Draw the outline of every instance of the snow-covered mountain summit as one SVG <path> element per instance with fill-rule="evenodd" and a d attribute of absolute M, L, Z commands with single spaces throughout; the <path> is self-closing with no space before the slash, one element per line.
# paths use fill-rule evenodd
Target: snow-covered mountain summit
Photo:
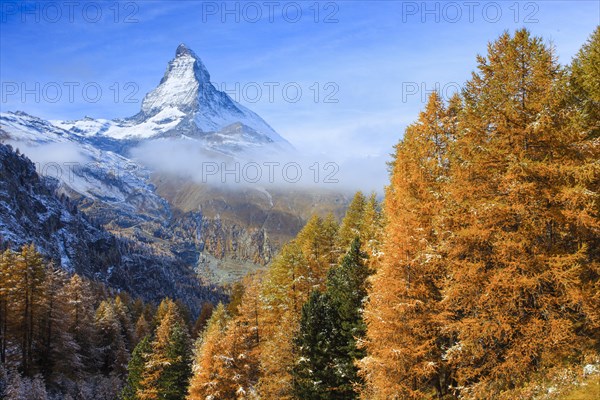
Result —
<path fill-rule="evenodd" d="M 200 107 L 200 95 L 205 91 L 213 92 L 214 88 L 210 82 L 210 74 L 200 59 L 191 49 L 187 48 L 184 44 L 180 44 L 177 48 L 175 58 L 169 62 L 165 74 L 161 80 L 158 87 L 147 94 L 142 103 L 142 107 L 141 111 L 145 116 L 149 117 L 168 108 L 175 108 L 187 114 L 194 112 Z"/>
<path fill-rule="evenodd" d="M 92 136 L 97 135 L 119 140 L 138 140 L 168 137 L 182 137 L 195 139 L 205 142 L 206 148 L 230 154 L 253 148 L 269 145 L 285 150 L 293 147 L 258 115 L 235 101 L 226 93 L 218 90 L 211 82 L 209 72 L 199 57 L 183 43 L 176 48 L 175 57 L 168 63 L 166 71 L 158 86 L 147 94 L 143 99 L 140 112 L 132 117 L 116 120 L 93 119 L 89 118 L 73 121 L 52 121 L 56 126 L 80 135 Z"/>

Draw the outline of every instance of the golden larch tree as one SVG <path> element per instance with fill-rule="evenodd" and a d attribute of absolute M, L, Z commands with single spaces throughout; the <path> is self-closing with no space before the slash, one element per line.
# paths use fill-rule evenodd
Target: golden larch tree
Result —
<path fill-rule="evenodd" d="M 390 184 L 386 189 L 385 206 L 386 224 L 384 233 L 383 258 L 371 280 L 371 287 L 365 313 L 368 334 L 364 344 L 369 355 L 360 362 L 362 374 L 366 382 L 363 398 L 372 399 L 390 399 L 423 398 L 436 388 L 441 396 L 446 392 L 449 378 L 442 356 L 444 341 L 441 331 L 443 324 L 441 316 L 441 288 L 445 274 L 439 247 L 443 239 L 442 227 L 439 221 L 439 213 L 443 206 L 445 185 L 448 179 L 448 158 L 447 151 L 452 135 L 445 106 L 437 93 L 433 93 L 418 121 L 407 128 L 403 139 L 396 147 Z"/>

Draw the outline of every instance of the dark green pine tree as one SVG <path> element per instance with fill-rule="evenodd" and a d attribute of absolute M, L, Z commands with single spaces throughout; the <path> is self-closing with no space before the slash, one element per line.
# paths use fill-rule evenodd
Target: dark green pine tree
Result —
<path fill-rule="evenodd" d="M 293 371 L 293 386 L 295 398 L 310 400 L 341 398 L 333 390 L 341 383 L 337 381 L 338 375 L 335 370 L 336 362 L 340 355 L 334 353 L 343 347 L 343 343 L 336 342 L 340 339 L 339 331 L 339 317 L 328 294 L 314 291 L 302 308 L 302 313 L 300 330 L 295 339 L 299 357 Z"/>
<path fill-rule="evenodd" d="M 365 335 L 366 326 L 362 317 L 362 304 L 366 294 L 366 280 L 372 272 L 365 263 L 366 254 L 361 251 L 359 238 L 352 240 L 349 252 L 345 255 L 340 265 L 331 269 L 328 275 L 326 292 L 322 293 L 315 291 L 303 307 L 300 330 L 296 340 L 299 357 L 294 369 L 294 391 L 297 398 L 308 399 L 353 399 L 358 397 L 357 388 L 362 384 L 355 361 L 364 356 L 364 351 L 357 348 L 357 341 Z"/>
<path fill-rule="evenodd" d="M 184 399 L 187 392 L 188 381 L 191 376 L 191 346 L 189 334 L 186 325 L 182 324 L 177 324 L 172 328 L 171 343 L 166 349 L 167 358 L 173 360 L 169 368 L 165 368 L 162 376 L 163 396 L 164 399 Z"/>
<path fill-rule="evenodd" d="M 138 343 L 133 352 L 127 367 L 127 381 L 121 396 L 122 400 L 138 400 L 137 392 L 140 387 L 142 376 L 144 370 L 145 360 L 148 354 L 152 351 L 151 340 L 150 336 L 148 334 Z"/>
<path fill-rule="evenodd" d="M 344 257 L 340 265 L 330 270 L 328 274 L 327 285 L 327 291 L 337 312 L 340 338 L 339 342 L 342 346 L 339 351 L 341 355 L 337 361 L 337 372 L 342 383 L 336 390 L 344 395 L 346 399 L 358 397 L 355 392 L 362 381 L 358 376 L 358 369 L 354 363 L 366 355 L 364 349 L 359 349 L 356 342 L 366 335 L 366 325 L 362 315 L 363 303 L 367 295 L 367 279 L 373 272 L 366 263 L 367 255 L 361 249 L 361 241 L 357 236 L 352 242 L 349 250 Z"/>

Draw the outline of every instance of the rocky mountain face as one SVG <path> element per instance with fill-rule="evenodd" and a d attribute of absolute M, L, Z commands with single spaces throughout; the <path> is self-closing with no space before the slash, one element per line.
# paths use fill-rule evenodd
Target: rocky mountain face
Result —
<path fill-rule="evenodd" d="M 184 134 L 200 135 L 212 132 L 218 132 L 233 124 L 243 126 L 256 133 L 251 141 L 254 145 L 275 142 L 287 142 L 280 136 L 259 116 L 233 100 L 227 94 L 216 89 L 210 80 L 210 74 L 200 59 L 192 50 L 182 44 L 177 47 L 175 58 L 169 62 L 166 72 L 158 87 L 146 95 L 142 103 L 141 112 L 131 119 L 138 121 L 146 121 L 159 115 L 172 115 L 179 122 L 174 131 L 178 131 Z"/>
<path fill-rule="evenodd" d="M 0 145 L 0 229 L 2 233 L 1 241 L 4 246 L 20 247 L 33 241 L 44 253 L 60 263 L 65 269 L 85 275 L 106 276 L 111 264 L 116 261 L 115 254 L 110 254 L 116 246 L 115 238 L 100 228 L 96 227 L 78 212 L 74 202 L 64 196 L 58 197 L 54 195 L 58 182 L 51 179 L 42 179 L 36 172 L 34 165 L 25 156 L 15 153 L 10 146 Z M 89 255 L 103 253 L 102 259 Z"/>
<path fill-rule="evenodd" d="M 296 235 L 312 213 L 323 215 L 329 212 L 341 217 L 349 199 L 343 194 L 331 191 L 281 188 L 250 185 L 239 187 L 206 184 L 188 175 L 163 169 L 161 164 L 152 163 L 153 156 L 142 150 L 155 144 L 159 149 L 176 144 L 195 151 L 192 158 L 234 161 L 252 159 L 257 154 L 278 156 L 294 148 L 260 117 L 215 88 L 206 67 L 197 55 L 184 45 L 179 45 L 158 86 L 145 96 L 139 113 L 131 117 L 114 120 L 86 118 L 74 121 L 48 121 L 20 112 L 0 113 L 0 141 L 17 147 L 35 162 L 39 173 L 56 177 L 53 191 L 65 197 L 107 233 L 132 246 L 137 246 L 165 259 L 194 268 L 202 281 L 210 283 L 227 283 L 269 263 L 282 244 Z M 109 267 L 89 266 L 89 273 L 95 273 Z M 50 253 L 61 256 L 58 248 Z M 189 279 L 184 272 L 182 279 Z"/>
<path fill-rule="evenodd" d="M 139 296 L 147 300 L 158 300 L 167 296 L 181 299 L 197 314 L 203 302 L 222 299 L 223 295 L 213 287 L 200 285 L 194 270 L 177 258 L 167 254 L 161 254 L 149 246 L 110 233 L 93 222 L 77 208 L 76 203 L 66 196 L 56 194 L 60 184 L 57 179 L 40 177 L 31 161 L 8 146 L 0 144 L 0 244 L 2 248 L 10 247 L 16 250 L 28 243 L 34 243 L 40 252 L 62 268 L 104 283 L 113 288 L 127 291 L 134 296 Z"/>
<path fill-rule="evenodd" d="M 345 195 L 333 191 L 287 190 L 280 189 L 260 190 L 253 188 L 243 189 L 202 185 L 190 180 L 157 173 L 152 176 L 151 181 L 156 188 L 156 193 L 168 201 L 177 216 L 175 226 L 186 226 L 190 232 L 190 225 L 197 229 L 202 252 L 198 260 L 198 268 L 210 282 L 231 282 L 241 277 L 246 273 L 269 263 L 282 245 L 293 238 L 313 214 L 324 216 L 331 213 L 341 220 L 349 200 Z"/>

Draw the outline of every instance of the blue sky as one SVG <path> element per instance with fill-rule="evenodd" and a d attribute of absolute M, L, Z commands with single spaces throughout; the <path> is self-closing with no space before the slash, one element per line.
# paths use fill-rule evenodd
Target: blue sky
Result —
<path fill-rule="evenodd" d="M 125 117 L 135 114 L 145 93 L 157 85 L 178 44 L 184 42 L 201 57 L 211 74 L 212 81 L 225 87 L 239 101 L 255 111 L 298 148 L 338 155 L 386 157 L 401 136 L 405 126 L 415 119 L 424 101 L 423 91 L 439 86 L 449 92 L 463 84 L 474 68 L 476 54 L 485 52 L 487 43 L 506 30 L 526 27 L 555 45 L 561 64 L 568 62 L 600 22 L 600 1 L 476 1 L 472 2 L 374 1 L 282 1 L 264 2 L 137 1 L 19 2 L 1 0 L 0 49 L 1 111 L 20 110 L 49 119 L 77 119 L 86 115 L 101 118 Z M 23 88 L 38 92 L 39 100 L 32 94 L 22 95 Z M 95 87 L 101 87 L 102 95 L 96 96 Z M 73 88 L 72 99 L 65 82 Z M 269 99 L 269 84 L 273 91 Z"/>

